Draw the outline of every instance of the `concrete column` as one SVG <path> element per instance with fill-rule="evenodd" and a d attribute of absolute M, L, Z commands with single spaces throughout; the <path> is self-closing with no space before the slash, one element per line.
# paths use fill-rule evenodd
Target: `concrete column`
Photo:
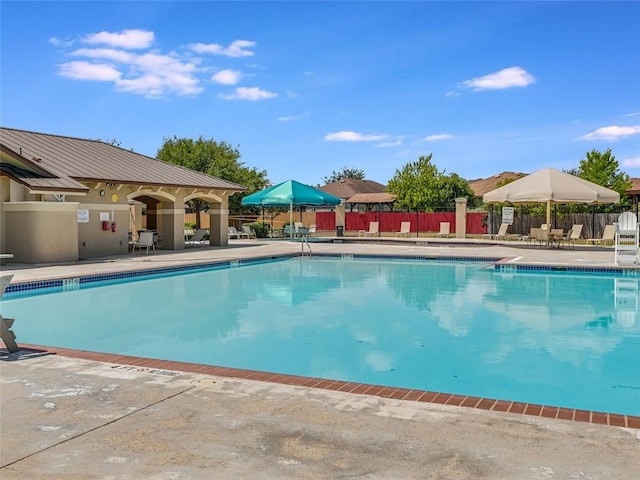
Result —
<path fill-rule="evenodd" d="M 225 196 L 222 204 L 209 204 L 210 224 L 210 245 L 215 246 L 228 246 L 228 219 L 229 215 L 228 204 L 228 200 Z"/>
<path fill-rule="evenodd" d="M 184 250 L 184 208 L 173 208 L 176 206 L 173 202 L 164 204 L 156 210 L 157 228 L 162 249 L 167 250 Z M 184 201 L 179 204 L 184 205 Z"/>
<path fill-rule="evenodd" d="M 337 232 L 337 227 L 341 226 L 343 229 L 344 234 L 346 235 L 345 228 L 345 204 L 342 200 L 341 204 L 336 206 L 335 214 L 336 226 L 336 230 Z"/>
<path fill-rule="evenodd" d="M 456 238 L 466 238 L 466 216 L 467 198 L 455 198 L 456 208 Z"/>

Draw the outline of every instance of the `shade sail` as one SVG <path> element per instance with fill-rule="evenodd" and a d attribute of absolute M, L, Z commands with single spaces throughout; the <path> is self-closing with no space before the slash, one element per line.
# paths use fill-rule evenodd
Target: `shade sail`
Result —
<path fill-rule="evenodd" d="M 317 206 L 324 205 L 337 205 L 342 202 L 339 198 L 315 188 L 301 183 L 294 180 L 289 180 L 276 185 L 244 197 L 241 201 L 242 205 L 251 206 L 284 206 L 313 205 Z"/>
<path fill-rule="evenodd" d="M 550 203 L 566 204 L 579 203 L 583 204 L 616 203 L 620 202 L 620 195 L 615 191 L 553 168 L 544 168 L 487 193 L 483 197 L 484 203 L 547 203 L 547 223 L 550 223 Z"/>

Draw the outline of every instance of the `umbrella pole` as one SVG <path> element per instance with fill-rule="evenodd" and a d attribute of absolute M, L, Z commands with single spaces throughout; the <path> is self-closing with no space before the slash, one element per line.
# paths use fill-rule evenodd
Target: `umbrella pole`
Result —
<path fill-rule="evenodd" d="M 549 225 L 551 224 L 551 200 L 549 200 L 547 201 L 546 220 L 546 224 Z"/>
<path fill-rule="evenodd" d="M 293 240 L 293 204 L 291 201 L 290 206 L 289 214 L 290 213 L 289 217 L 290 223 L 289 221 L 290 231 L 290 239 Z"/>

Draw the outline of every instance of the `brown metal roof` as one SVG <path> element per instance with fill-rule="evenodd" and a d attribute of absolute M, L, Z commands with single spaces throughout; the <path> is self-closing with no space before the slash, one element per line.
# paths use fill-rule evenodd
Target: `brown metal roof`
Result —
<path fill-rule="evenodd" d="M 81 186 L 85 191 L 87 187 L 75 181 L 83 181 L 158 186 L 201 188 L 237 191 L 242 191 L 247 189 L 238 184 L 143 155 L 97 140 L 91 140 L 32 132 L 7 128 L 0 128 L 0 144 L 4 153 L 11 151 L 13 158 L 18 157 L 28 165 L 35 165 L 50 174 L 50 178 L 40 178 L 24 177 L 19 180 L 26 185 L 38 188 L 60 189 L 66 187 L 76 190 Z"/>
<path fill-rule="evenodd" d="M 636 194 L 640 193 L 640 178 L 630 178 L 631 184 L 632 182 L 631 188 L 627 190 L 627 194 Z"/>
<path fill-rule="evenodd" d="M 392 203 L 396 201 L 396 196 L 390 193 L 386 192 L 382 192 L 380 193 L 359 193 L 354 195 L 346 200 L 346 203 L 357 203 L 361 204 L 380 203 Z"/>
<path fill-rule="evenodd" d="M 320 190 L 324 191 L 344 200 L 349 198 L 358 193 L 377 193 L 386 192 L 386 186 L 371 180 L 363 180 L 348 178 L 319 187 Z"/>
<path fill-rule="evenodd" d="M 471 180 L 468 182 L 476 197 L 481 197 L 485 194 L 503 185 L 497 185 L 502 183 L 506 180 L 515 180 L 528 175 L 525 173 L 507 172 L 503 172 L 490 177 L 482 179 Z"/>

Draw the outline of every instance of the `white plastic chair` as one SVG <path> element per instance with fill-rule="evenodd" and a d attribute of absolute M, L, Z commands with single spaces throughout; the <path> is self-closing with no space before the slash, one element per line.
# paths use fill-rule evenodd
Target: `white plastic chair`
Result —
<path fill-rule="evenodd" d="M 396 233 L 396 237 L 409 237 L 410 235 L 411 223 L 412 222 L 409 221 L 405 222 L 401 222 L 401 226 L 400 231 Z"/>
<path fill-rule="evenodd" d="M 450 233 L 450 223 L 448 222 L 441 222 L 440 225 L 440 230 L 437 234 L 436 236 L 439 237 L 448 237 Z"/>
<path fill-rule="evenodd" d="M 154 232 L 149 231 L 141 232 L 137 241 L 132 242 L 132 249 L 133 249 L 132 253 L 135 253 L 136 248 L 142 249 L 145 248 L 148 255 L 150 247 L 155 254 Z"/>

